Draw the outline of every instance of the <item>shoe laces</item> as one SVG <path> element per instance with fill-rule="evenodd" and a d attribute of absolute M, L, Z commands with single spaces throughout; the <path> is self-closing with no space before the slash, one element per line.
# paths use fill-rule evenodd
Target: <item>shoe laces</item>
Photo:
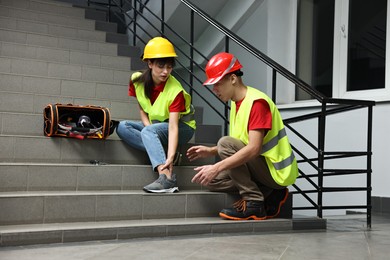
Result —
<path fill-rule="evenodd" d="M 236 210 L 241 212 L 245 212 L 247 208 L 247 202 L 245 200 L 241 199 L 237 201 L 233 204 L 233 206 Z"/>

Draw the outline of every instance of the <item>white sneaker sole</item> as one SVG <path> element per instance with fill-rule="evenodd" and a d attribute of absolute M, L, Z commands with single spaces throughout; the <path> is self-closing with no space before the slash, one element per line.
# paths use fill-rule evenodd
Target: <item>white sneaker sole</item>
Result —
<path fill-rule="evenodd" d="M 175 187 L 167 189 L 156 190 L 152 190 L 146 189 L 144 188 L 143 190 L 150 193 L 172 193 L 179 192 L 179 188 L 178 187 Z"/>

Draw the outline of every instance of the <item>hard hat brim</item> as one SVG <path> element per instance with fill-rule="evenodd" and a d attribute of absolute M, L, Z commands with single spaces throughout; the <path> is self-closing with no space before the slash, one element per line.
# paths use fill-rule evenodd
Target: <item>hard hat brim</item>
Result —
<path fill-rule="evenodd" d="M 152 59 L 167 58 L 172 57 L 174 58 L 179 57 L 175 54 L 177 53 L 170 53 L 172 54 L 156 55 L 143 55 L 142 60 L 144 61 L 148 59 Z"/>
<path fill-rule="evenodd" d="M 221 76 L 213 78 L 210 78 L 206 80 L 203 84 L 204 85 L 213 85 L 220 81 L 223 77 L 224 75 Z"/>

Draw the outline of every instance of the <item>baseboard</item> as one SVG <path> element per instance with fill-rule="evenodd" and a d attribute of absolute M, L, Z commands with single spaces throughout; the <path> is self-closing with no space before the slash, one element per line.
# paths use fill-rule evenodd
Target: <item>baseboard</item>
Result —
<path fill-rule="evenodd" d="M 385 197 L 373 196 L 371 198 L 372 210 L 373 212 L 382 213 L 390 213 L 390 199 L 389 197 Z"/>

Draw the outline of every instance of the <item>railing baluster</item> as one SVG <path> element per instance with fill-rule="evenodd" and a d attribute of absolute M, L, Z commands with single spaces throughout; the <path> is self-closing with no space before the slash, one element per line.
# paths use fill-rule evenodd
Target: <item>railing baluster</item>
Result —
<path fill-rule="evenodd" d="M 190 12 L 190 28 L 191 26 L 190 33 L 190 70 L 191 72 L 194 71 L 193 61 L 194 57 L 194 37 L 195 39 L 194 32 L 194 12 L 192 9 Z M 189 74 L 190 78 L 190 86 L 193 86 L 193 74 L 191 73 Z M 193 88 L 190 88 L 190 95 L 193 96 Z"/>
<path fill-rule="evenodd" d="M 165 1 L 163 0 L 161 0 L 161 33 L 164 37 L 165 33 L 165 3 L 164 5 Z"/>
<path fill-rule="evenodd" d="M 111 22 L 111 0 L 109 0 L 108 3 L 108 22 Z"/>
<path fill-rule="evenodd" d="M 326 102 L 322 103 L 321 112 L 318 123 L 318 185 L 319 189 L 318 194 L 318 208 L 317 212 L 318 217 L 322 218 L 323 214 L 323 184 L 324 162 L 325 140 L 326 115 Z"/>
<path fill-rule="evenodd" d="M 368 187 L 367 196 L 367 227 L 371 229 L 371 213 L 372 209 L 371 198 L 371 189 L 372 163 L 372 135 L 373 115 L 373 107 L 369 105 L 368 110 L 368 119 L 367 140 L 367 154 L 368 152 L 367 161 L 367 189 Z"/>
<path fill-rule="evenodd" d="M 276 85 L 277 73 L 275 69 L 271 70 L 273 71 L 272 76 L 272 99 L 275 104 L 276 102 Z"/>
<path fill-rule="evenodd" d="M 225 36 L 225 52 L 229 52 L 230 47 L 230 43 L 229 38 L 228 36 Z M 224 103 L 226 104 L 225 107 L 224 112 L 225 118 L 228 118 L 229 114 L 228 102 Z M 224 121 L 224 135 L 228 135 L 228 122 L 226 121 Z"/>
<path fill-rule="evenodd" d="M 136 12 L 137 6 L 137 1 L 135 0 L 132 1 L 134 2 L 133 9 L 133 45 L 136 46 L 136 42 L 137 28 L 137 10 Z"/>

